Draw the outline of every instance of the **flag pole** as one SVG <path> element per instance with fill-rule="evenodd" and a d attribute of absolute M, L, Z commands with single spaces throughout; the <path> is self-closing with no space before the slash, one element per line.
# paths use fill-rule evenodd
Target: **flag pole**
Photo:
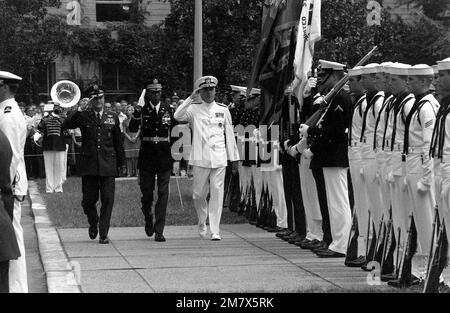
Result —
<path fill-rule="evenodd" d="M 195 84 L 196 80 L 202 76 L 202 70 L 203 66 L 202 61 L 202 0 L 195 0 L 195 5 L 194 28 L 194 72 L 193 83 Z M 195 89 L 195 86 L 192 88 Z"/>

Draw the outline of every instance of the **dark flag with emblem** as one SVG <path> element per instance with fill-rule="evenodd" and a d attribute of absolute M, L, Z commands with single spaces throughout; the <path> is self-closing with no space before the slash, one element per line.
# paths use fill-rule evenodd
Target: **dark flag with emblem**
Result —
<path fill-rule="evenodd" d="M 254 64 L 248 90 L 252 89 L 258 82 L 261 88 L 260 119 L 260 124 L 265 125 L 278 122 L 281 115 L 282 106 L 284 97 L 284 91 L 294 78 L 293 65 L 295 54 L 297 35 L 297 31 L 302 5 L 302 1 L 292 0 L 266 0 L 264 4 L 263 24 L 260 44 Z"/>
<path fill-rule="evenodd" d="M 437 293 L 438 291 L 440 276 L 448 263 L 448 241 L 446 231 L 445 223 L 443 222 L 441 226 L 436 244 L 436 248 L 434 250 L 431 261 L 430 266 L 425 283 L 423 293 Z"/>

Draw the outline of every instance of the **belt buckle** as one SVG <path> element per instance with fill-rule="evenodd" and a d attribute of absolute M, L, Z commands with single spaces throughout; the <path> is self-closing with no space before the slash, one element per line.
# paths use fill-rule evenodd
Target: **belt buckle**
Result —
<path fill-rule="evenodd" d="M 154 137 L 154 142 L 157 143 L 160 141 L 158 136 Z"/>

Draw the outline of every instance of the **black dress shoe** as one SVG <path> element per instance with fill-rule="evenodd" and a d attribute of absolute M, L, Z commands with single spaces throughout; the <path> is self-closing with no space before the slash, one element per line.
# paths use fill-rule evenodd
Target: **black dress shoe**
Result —
<path fill-rule="evenodd" d="M 281 232 L 282 231 L 286 229 L 276 226 L 268 229 L 267 230 L 268 232 L 273 233 Z"/>
<path fill-rule="evenodd" d="M 288 236 L 293 233 L 293 231 L 289 229 L 286 229 L 286 230 L 276 233 L 276 237 L 281 238 L 287 236 Z"/>
<path fill-rule="evenodd" d="M 301 247 L 311 242 L 312 241 L 306 238 L 305 237 L 302 241 L 298 241 L 293 244 L 299 247 Z"/>
<path fill-rule="evenodd" d="M 394 272 L 386 274 L 382 274 L 381 277 L 381 281 L 384 282 L 392 281 L 397 279 L 397 274 L 396 276 L 395 270 Z"/>
<path fill-rule="evenodd" d="M 109 244 L 109 242 L 110 242 L 108 237 L 100 237 L 99 239 L 99 243 L 102 244 Z"/>
<path fill-rule="evenodd" d="M 149 222 L 146 222 L 145 225 L 145 231 L 148 237 L 149 237 L 153 236 L 154 232 L 154 228 L 153 221 Z"/>
<path fill-rule="evenodd" d="M 328 249 L 328 245 L 327 243 L 322 241 L 322 242 L 319 243 L 319 244 L 311 246 L 310 250 L 314 252 L 315 253 L 317 251 L 322 250 L 326 250 Z"/>
<path fill-rule="evenodd" d="M 283 237 L 281 238 L 285 241 L 289 241 L 289 240 L 294 238 L 300 235 L 296 232 L 294 230 L 291 234 Z"/>
<path fill-rule="evenodd" d="M 321 250 L 316 252 L 316 255 L 321 258 L 338 258 L 345 257 L 345 254 L 336 252 L 329 249 L 325 249 L 327 250 Z"/>
<path fill-rule="evenodd" d="M 296 242 L 300 242 L 304 240 L 307 237 L 303 235 L 297 235 L 297 236 L 289 240 L 288 241 L 289 244 L 295 244 Z"/>
<path fill-rule="evenodd" d="M 98 229 L 97 225 L 90 225 L 88 231 L 89 236 L 91 240 L 93 240 L 97 237 L 98 233 Z"/>
<path fill-rule="evenodd" d="M 303 249 L 311 249 L 311 245 L 312 246 L 316 245 L 321 242 L 320 241 L 316 239 L 313 239 L 313 240 L 305 242 L 300 244 L 300 247 Z"/>
<path fill-rule="evenodd" d="M 411 280 L 408 282 L 401 282 L 400 279 L 397 279 L 388 281 L 388 285 L 397 288 L 407 288 L 413 286 L 420 285 L 422 282 L 423 281 L 419 278 L 413 275 L 411 275 Z"/>
<path fill-rule="evenodd" d="M 155 241 L 160 242 L 165 242 L 166 240 L 164 236 L 163 235 L 163 234 L 156 233 L 155 236 Z"/>
<path fill-rule="evenodd" d="M 365 262 L 366 261 L 365 256 L 359 256 L 359 257 L 353 260 L 346 261 L 344 264 L 348 267 L 361 267 Z"/>

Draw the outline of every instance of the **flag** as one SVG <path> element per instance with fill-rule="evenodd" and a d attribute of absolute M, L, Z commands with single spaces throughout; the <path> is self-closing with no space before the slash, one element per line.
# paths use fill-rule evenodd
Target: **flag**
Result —
<path fill-rule="evenodd" d="M 428 272 L 423 292 L 426 293 L 437 293 L 438 291 L 440 276 L 442 272 L 448 263 L 448 241 L 444 221 L 440 230 L 439 235 L 437 241 L 436 247 L 432 256 L 429 272 Z"/>
<path fill-rule="evenodd" d="M 311 69 L 313 60 L 314 50 L 315 43 L 321 39 L 321 0 L 304 0 L 300 21 L 299 29 L 297 37 L 297 44 L 295 53 L 294 64 L 295 76 L 293 84 L 294 92 L 295 95 L 300 102 L 300 106 L 302 105 L 303 95 L 302 95 L 304 87 L 308 78 L 308 71 Z"/>
<path fill-rule="evenodd" d="M 248 96 L 254 85 L 258 83 L 261 89 L 260 116 L 260 125 L 267 125 L 278 122 L 281 115 L 285 89 L 289 85 L 293 78 L 293 66 L 296 42 L 297 38 L 297 30 L 302 4 L 299 0 L 266 0 L 264 4 L 266 10 L 263 19 L 263 24 L 260 44 L 254 64 L 251 77 L 247 91 Z"/>

